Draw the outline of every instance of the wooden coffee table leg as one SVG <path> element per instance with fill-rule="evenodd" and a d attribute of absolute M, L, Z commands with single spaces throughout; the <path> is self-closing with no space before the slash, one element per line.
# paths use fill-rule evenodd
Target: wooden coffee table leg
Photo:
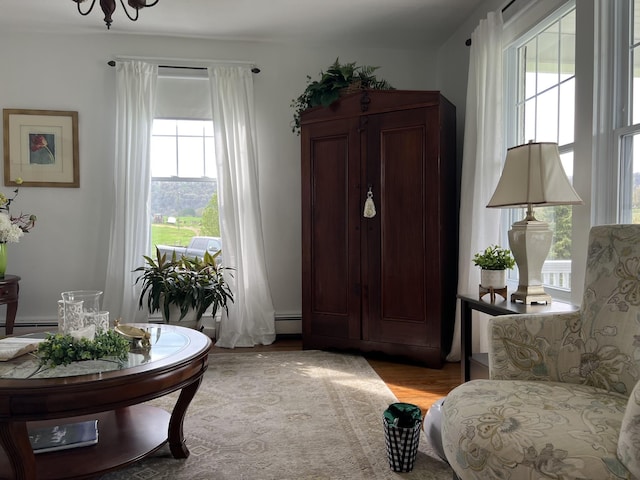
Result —
<path fill-rule="evenodd" d="M 14 478 L 18 480 L 36 480 L 36 471 L 34 454 L 29 441 L 27 429 L 25 422 L 0 422 L 0 443 L 4 449 L 5 453 L 9 459 L 14 474 Z"/>
<path fill-rule="evenodd" d="M 184 418 L 188 407 L 196 393 L 202 381 L 202 377 L 199 377 L 197 380 L 183 388 L 172 412 L 169 424 L 168 439 L 170 450 L 174 458 L 187 458 L 190 454 L 184 440 L 183 427 Z"/>

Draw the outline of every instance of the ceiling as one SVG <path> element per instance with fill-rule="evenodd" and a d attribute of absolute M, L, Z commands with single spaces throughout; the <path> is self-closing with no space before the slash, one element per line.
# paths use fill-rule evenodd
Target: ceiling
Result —
<path fill-rule="evenodd" d="M 120 1 L 116 0 L 117 5 L 110 34 L 127 33 L 259 41 L 289 41 L 293 40 L 346 42 L 361 46 L 404 48 L 420 48 L 431 45 L 439 45 L 453 34 L 484 0 L 204 0 L 161 0 L 153 7 L 140 10 L 139 20 L 133 23 L 126 16 Z M 2 0 L 1 29 L 16 29 L 49 32 L 60 31 L 68 33 L 106 32 L 103 13 L 97 3 L 89 16 L 82 17 L 77 10 L 77 5 L 70 0 Z M 81 5 L 84 12 L 91 4 L 91 0 L 87 0 Z"/>

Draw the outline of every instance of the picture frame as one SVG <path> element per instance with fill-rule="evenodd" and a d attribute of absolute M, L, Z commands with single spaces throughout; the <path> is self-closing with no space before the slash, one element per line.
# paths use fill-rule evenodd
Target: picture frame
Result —
<path fill-rule="evenodd" d="M 78 111 L 3 109 L 4 171 L 4 186 L 48 187 L 79 187 L 78 121 Z"/>

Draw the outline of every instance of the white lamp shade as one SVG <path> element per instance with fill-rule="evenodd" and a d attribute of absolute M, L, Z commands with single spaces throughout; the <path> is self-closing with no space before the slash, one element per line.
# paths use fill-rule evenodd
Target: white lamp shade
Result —
<path fill-rule="evenodd" d="M 562 166 L 556 143 L 531 143 L 508 149 L 503 170 L 495 192 L 486 207 L 526 207 L 531 205 L 548 206 L 554 205 L 583 204 L 582 200 L 574 190 Z"/>

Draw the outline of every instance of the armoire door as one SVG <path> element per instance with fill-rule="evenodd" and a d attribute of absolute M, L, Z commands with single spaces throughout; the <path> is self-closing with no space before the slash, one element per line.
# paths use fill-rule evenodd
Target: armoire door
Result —
<path fill-rule="evenodd" d="M 442 259 L 439 254 L 441 204 L 440 200 L 439 143 L 439 107 L 423 107 L 368 116 L 367 134 L 366 169 L 367 183 L 371 185 L 378 213 L 373 219 L 365 219 L 363 225 L 366 230 L 366 255 L 363 261 L 363 339 L 369 341 L 418 346 L 440 346 L 441 290 L 440 272 Z M 458 268 L 455 263 L 450 268 Z"/>
<path fill-rule="evenodd" d="M 360 218 L 359 214 L 360 180 L 360 159 L 358 122 L 356 117 L 327 122 L 321 122 L 305 127 L 302 132 L 302 226 L 303 337 L 305 348 L 319 348 L 324 342 L 317 343 L 318 338 L 349 339 L 359 339 L 361 310 L 360 293 Z"/>

